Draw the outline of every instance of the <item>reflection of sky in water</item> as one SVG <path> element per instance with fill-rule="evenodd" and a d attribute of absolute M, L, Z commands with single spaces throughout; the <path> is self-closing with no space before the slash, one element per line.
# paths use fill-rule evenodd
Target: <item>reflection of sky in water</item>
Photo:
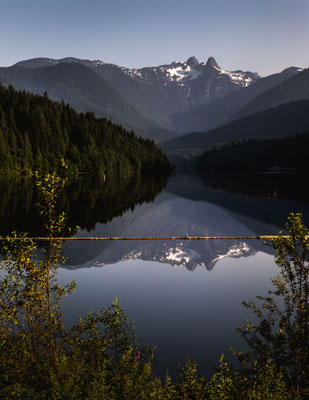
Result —
<path fill-rule="evenodd" d="M 198 361 L 203 372 L 214 366 L 221 353 L 226 352 L 229 345 L 240 348 L 241 344 L 239 337 L 234 331 L 238 324 L 242 322 L 246 312 L 241 305 L 242 300 L 255 298 L 257 294 L 263 295 L 271 287 L 270 278 L 278 272 L 274 264 L 273 257 L 259 251 L 255 256 L 243 258 L 226 258 L 218 261 L 213 271 L 209 272 L 199 265 L 193 273 L 184 268 L 175 268 L 169 265 L 156 262 L 139 260 L 129 260 L 98 268 L 83 268 L 72 271 L 65 269 L 59 269 L 59 279 L 61 283 L 71 280 L 76 280 L 78 287 L 76 291 L 63 301 L 63 310 L 69 323 L 73 322 L 78 315 L 84 315 L 90 310 L 96 311 L 101 305 L 108 306 L 114 301 L 117 294 L 130 318 L 134 320 L 140 342 L 158 346 L 157 357 L 166 356 L 166 361 L 161 362 L 163 370 L 166 366 L 173 373 L 178 362 L 183 362 L 187 356 Z"/>
<path fill-rule="evenodd" d="M 135 323 L 140 343 L 158 346 L 157 357 L 167 357 L 158 371 L 162 372 L 166 366 L 173 373 L 178 362 L 183 362 L 188 355 L 198 362 L 202 372 L 209 371 L 216 363 L 220 355 L 230 346 L 241 349 L 243 344 L 234 329 L 243 321 L 246 311 L 241 305 L 243 300 L 254 299 L 256 295 L 265 295 L 271 286 L 270 278 L 277 273 L 271 253 L 272 249 L 257 240 L 238 241 L 230 240 L 185 241 L 126 241 L 104 242 L 67 242 L 64 246 L 64 255 L 69 258 L 65 267 L 58 270 L 61 283 L 75 279 L 79 289 L 63 301 L 63 309 L 67 323 L 72 324 L 78 315 L 84 315 L 90 310 L 96 311 L 102 305 L 109 306 L 117 295 L 129 316 Z M 77 207 L 75 211 L 84 215 L 92 213 L 93 230 L 78 232 L 82 236 L 220 236 L 255 236 L 259 234 L 276 234 L 290 211 L 302 211 L 305 216 L 309 215 L 308 204 L 282 199 L 238 195 L 207 187 L 195 176 L 177 176 L 171 178 L 166 188 L 152 202 L 137 204 L 131 209 L 127 207 L 109 222 L 104 224 L 97 219 L 108 206 L 104 201 L 97 200 L 95 210 L 90 207 L 81 210 Z M 75 205 L 82 207 L 77 200 Z"/>
<path fill-rule="evenodd" d="M 184 362 L 187 356 L 198 362 L 202 372 L 209 371 L 216 363 L 220 355 L 230 347 L 245 348 L 235 329 L 243 320 L 247 312 L 241 305 L 243 300 L 254 299 L 256 295 L 266 294 L 271 285 L 270 278 L 278 272 L 274 264 L 273 256 L 269 255 L 271 249 L 263 245 L 262 241 L 211 240 L 207 241 L 133 241 L 66 243 L 65 255 L 69 257 L 67 265 L 60 273 L 61 281 L 76 280 L 79 287 L 75 293 L 63 302 L 67 322 L 72 323 L 77 315 L 84 315 L 89 309 L 96 310 L 102 305 L 109 306 L 117 295 L 131 319 L 135 322 L 140 343 L 158 346 L 157 357 L 167 357 L 158 371 L 163 372 L 166 367 L 173 373 L 179 362 Z M 259 219 L 258 214 L 281 215 L 280 203 L 287 209 L 288 204 L 271 200 L 239 197 L 206 188 L 197 178 L 177 176 L 171 179 L 166 188 L 152 203 L 137 205 L 133 211 L 128 211 L 106 224 L 97 224 L 92 232 L 80 232 L 80 236 L 184 236 L 221 236 L 273 234 L 278 232 L 277 217 L 270 222 L 267 218 Z"/>

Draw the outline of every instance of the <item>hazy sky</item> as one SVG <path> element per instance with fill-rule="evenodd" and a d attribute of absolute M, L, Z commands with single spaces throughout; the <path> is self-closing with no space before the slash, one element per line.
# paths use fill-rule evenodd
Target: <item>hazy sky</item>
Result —
<path fill-rule="evenodd" d="M 209 56 L 214 56 L 221 67 L 228 70 L 238 69 L 255 71 L 263 75 L 279 71 L 291 65 L 309 67 L 309 0 L 0 0 L 0 66 L 9 66 L 20 60 L 36 57 L 60 58 L 70 56 L 81 58 L 96 59 L 129 67 L 151 66 L 169 63 L 175 60 L 185 60 L 194 54 L 200 62 L 206 61 Z"/>

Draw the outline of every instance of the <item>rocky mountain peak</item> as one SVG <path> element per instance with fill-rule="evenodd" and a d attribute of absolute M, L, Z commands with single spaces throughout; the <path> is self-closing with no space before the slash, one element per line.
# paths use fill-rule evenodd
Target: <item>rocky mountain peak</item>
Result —
<path fill-rule="evenodd" d="M 214 57 L 209 57 L 207 61 L 206 66 L 210 66 L 214 68 L 220 68 L 217 63 Z"/>
<path fill-rule="evenodd" d="M 193 67 L 199 64 L 198 59 L 197 61 L 196 57 L 192 56 L 189 59 L 188 57 L 187 63 L 186 61 L 187 65 L 190 65 L 188 66 Z"/>

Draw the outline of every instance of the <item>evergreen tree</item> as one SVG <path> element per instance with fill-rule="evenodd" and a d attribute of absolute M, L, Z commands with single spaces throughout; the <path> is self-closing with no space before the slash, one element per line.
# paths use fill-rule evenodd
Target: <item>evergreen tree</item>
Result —
<path fill-rule="evenodd" d="M 36 169 L 43 169 L 47 171 L 63 171 L 63 167 L 67 173 L 94 173 L 113 174 L 121 176 L 126 176 L 148 172 L 156 173 L 161 170 L 170 173 L 170 166 L 164 154 L 157 148 L 153 142 L 136 137 L 133 132 L 128 132 L 121 127 L 103 118 L 97 120 L 93 113 L 79 114 L 66 104 L 52 102 L 47 95 L 42 96 L 30 94 L 23 91 L 17 91 L 11 86 L 7 88 L 0 85 L 0 127 L 1 135 L 0 174 L 17 173 L 28 173 Z"/>

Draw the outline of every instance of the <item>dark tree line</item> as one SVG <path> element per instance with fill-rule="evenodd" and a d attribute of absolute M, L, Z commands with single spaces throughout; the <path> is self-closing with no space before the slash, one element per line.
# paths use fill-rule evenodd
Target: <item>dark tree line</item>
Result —
<path fill-rule="evenodd" d="M 276 138 L 270 138 L 238 139 L 204 152 L 198 160 L 196 165 L 197 171 L 200 175 L 228 175 L 232 173 L 241 173 L 274 171 L 287 169 L 299 173 L 308 173 L 308 164 L 307 160 L 309 141 L 309 133 L 302 134 L 298 134 L 292 137 Z"/>
<path fill-rule="evenodd" d="M 103 118 L 98 119 L 92 112 L 78 113 L 67 104 L 54 102 L 49 99 L 47 93 L 43 96 L 30 94 L 24 91 L 17 91 L 11 86 L 6 88 L 0 84 L 0 174 L 5 175 L 28 173 L 34 170 L 41 170 L 47 172 L 64 170 L 70 173 L 98 173 L 102 175 L 114 174 L 125 176 L 147 172 L 155 173 L 161 170 L 169 171 L 170 166 L 164 154 L 156 146 L 153 141 L 137 137 L 133 131 L 129 132 L 123 128 Z"/>

